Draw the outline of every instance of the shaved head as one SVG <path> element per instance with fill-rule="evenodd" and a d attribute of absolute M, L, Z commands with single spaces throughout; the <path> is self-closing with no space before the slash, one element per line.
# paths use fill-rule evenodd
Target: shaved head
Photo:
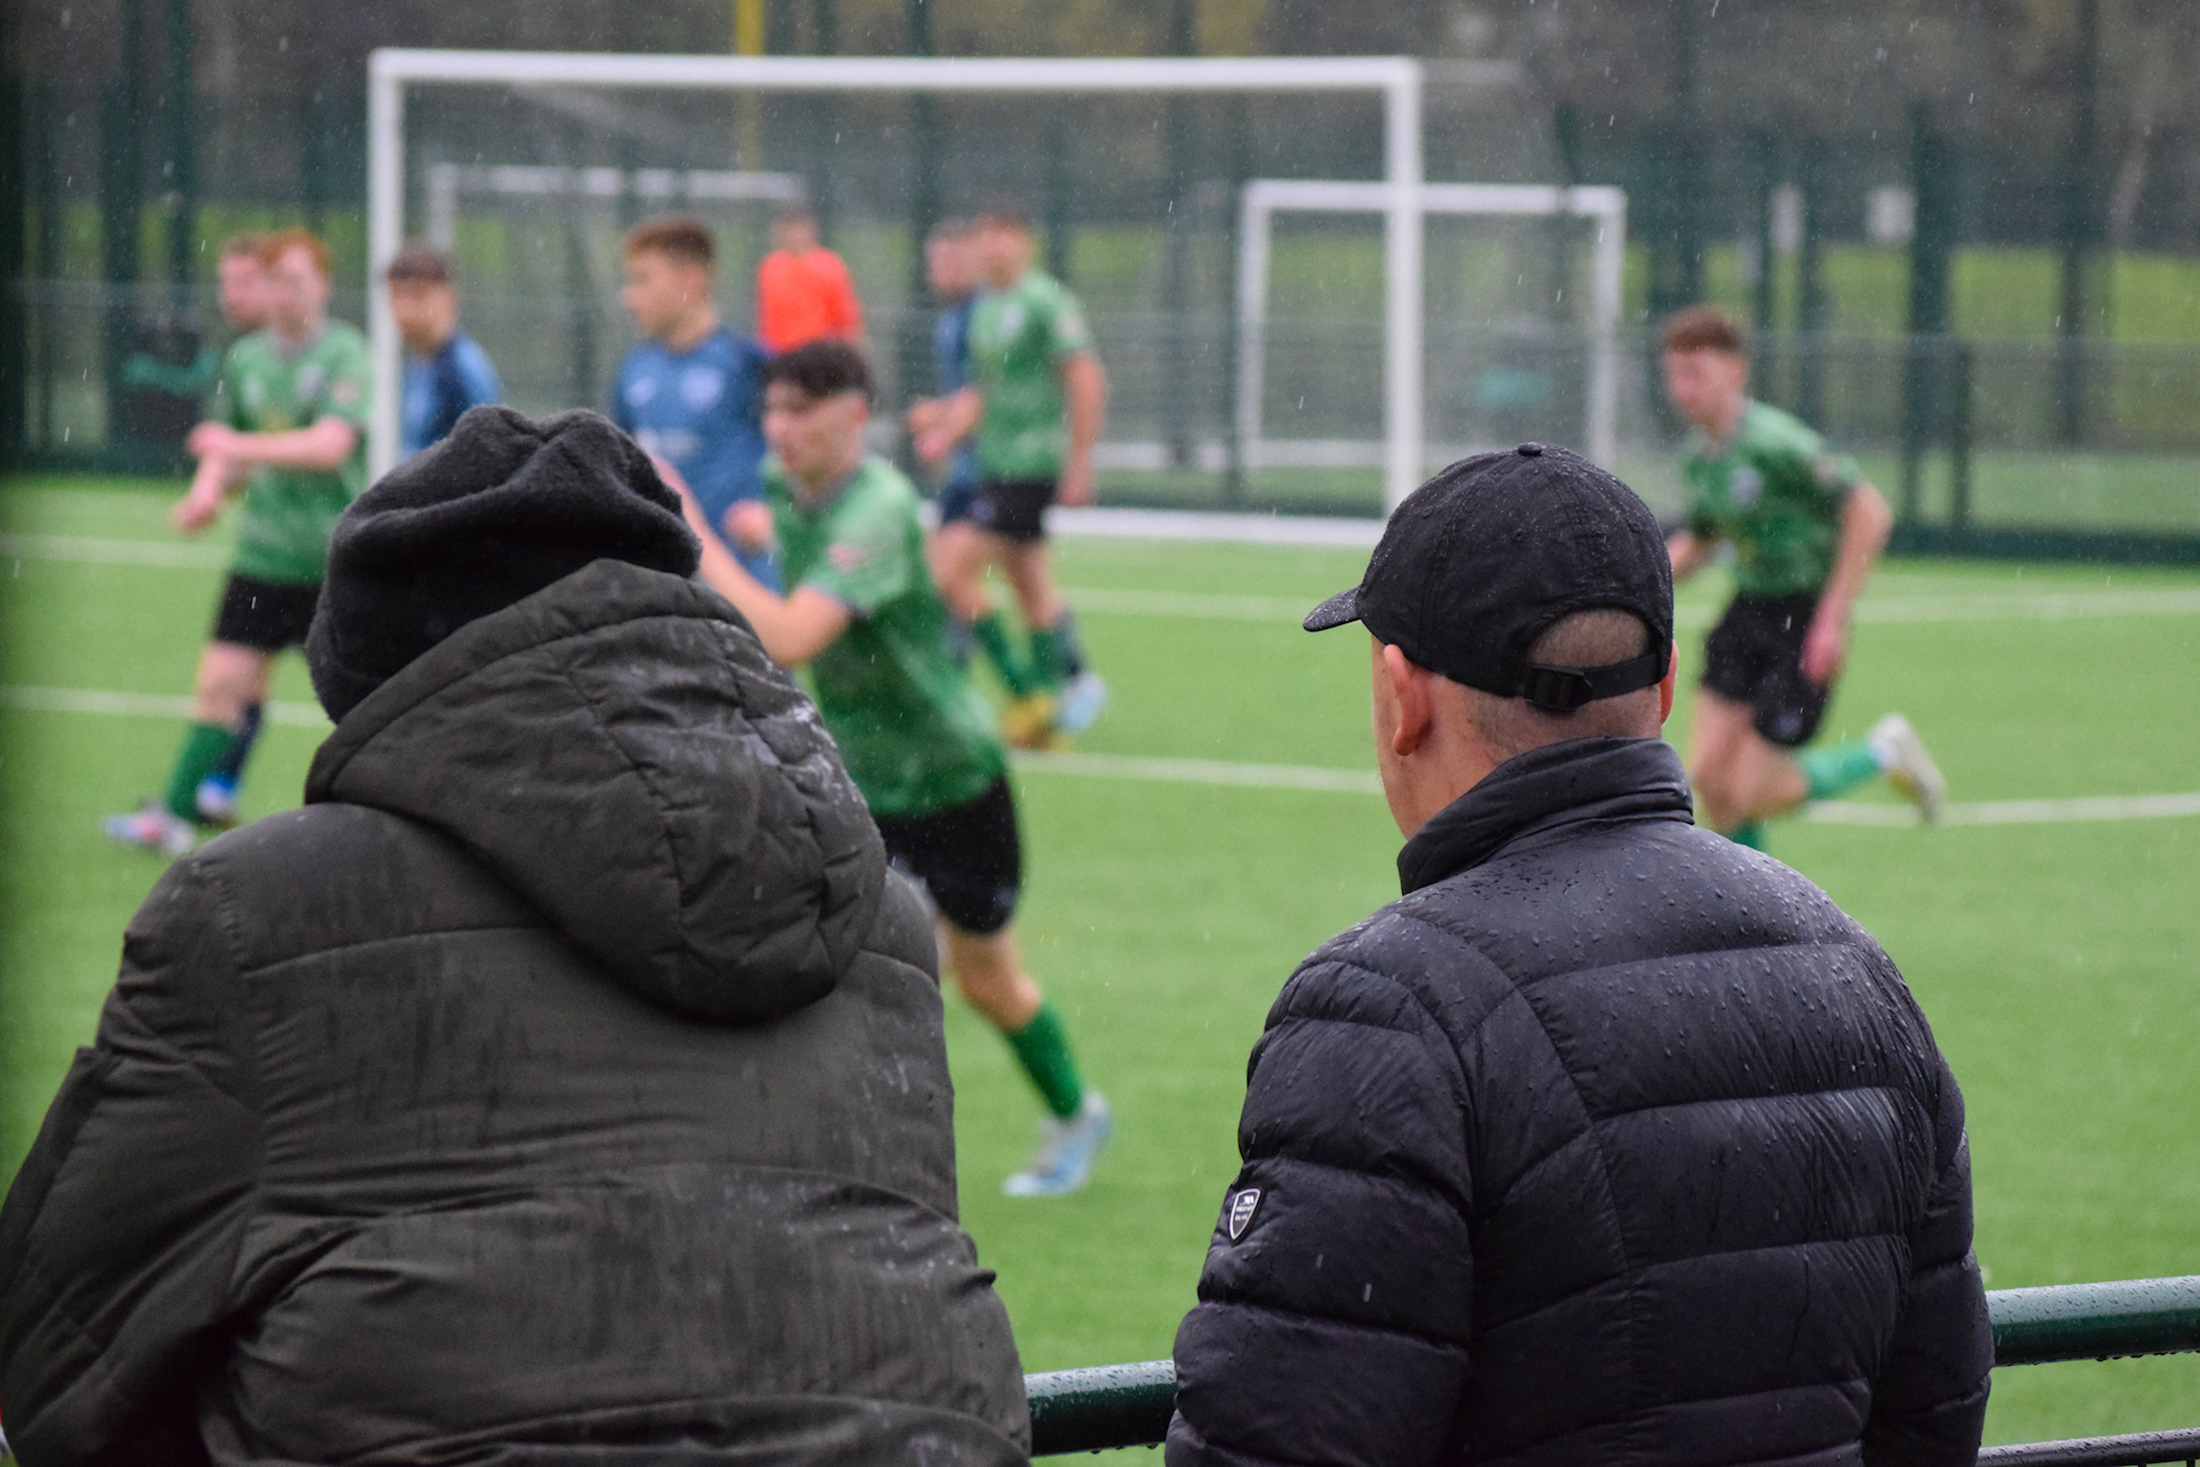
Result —
<path fill-rule="evenodd" d="M 1519 697 L 1503 697 L 1455 683 L 1477 732 L 1501 761 L 1551 743 L 1593 736 L 1656 737 L 1662 725 L 1660 691 L 1654 686 L 1614 697 L 1594 700 L 1568 713 L 1547 712 Z M 1593 609 L 1571 614 L 1548 628 L 1531 647 L 1530 661 L 1551 666 L 1589 668 L 1606 666 L 1643 655 L 1650 649 L 1650 630 L 1632 613 L 1614 609 Z"/>

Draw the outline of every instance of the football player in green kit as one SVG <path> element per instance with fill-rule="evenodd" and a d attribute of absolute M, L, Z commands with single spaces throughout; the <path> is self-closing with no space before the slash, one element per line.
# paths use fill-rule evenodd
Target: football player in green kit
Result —
<path fill-rule="evenodd" d="M 1847 653 L 1853 607 L 1892 526 L 1890 509 L 1848 459 L 1829 453 L 1819 435 L 1796 418 L 1748 397 L 1749 347 L 1741 326 L 1716 307 L 1695 307 L 1675 315 L 1664 333 L 1664 366 L 1670 400 L 1700 437 L 1683 470 L 1691 493 L 1687 525 L 1668 542 L 1676 581 L 1703 567 L 1721 541 L 1734 546 L 1737 595 L 1709 639 L 1692 722 L 1690 772 L 1703 822 L 1742 844 L 1764 849 L 1764 822 L 1813 799 L 1828 799 L 1883 776 L 1930 820 L 1938 816 L 1945 782 L 1906 718 L 1889 713 L 1860 741 L 1797 753 L 1814 736 Z"/>
<path fill-rule="evenodd" d="M 1094 496 L 1092 454 L 1104 417 L 1107 383 L 1082 311 L 1066 286 L 1033 266 L 1031 228 L 1020 206 L 1001 200 L 978 215 L 970 238 L 983 286 L 970 315 L 965 337 L 972 379 L 954 394 L 914 405 L 909 415 L 919 458 L 937 464 L 974 432 L 979 478 L 977 490 L 943 513 L 931 556 L 942 593 L 1001 675 L 1015 700 L 1002 720 L 1009 740 L 1022 747 L 1047 747 L 1088 728 L 1104 708 L 1108 690 L 1086 663 L 1073 613 L 1054 585 L 1045 536 L 1044 513 L 1051 504 L 1087 505 Z M 1031 638 L 1029 662 L 1019 659 L 983 581 L 989 564 L 999 564 L 1010 583 Z"/>
<path fill-rule="evenodd" d="M 704 547 L 700 576 L 746 616 L 768 654 L 785 667 L 807 666 L 820 711 L 881 831 L 890 860 L 926 887 L 938 911 L 947 959 L 965 999 L 1002 1033 L 1051 1113 L 1037 1157 L 1004 1185 L 1010 1196 L 1058 1195 L 1082 1187 L 1113 1126 L 1108 1104 L 1080 1076 L 1062 1019 L 1020 963 L 1012 923 L 1021 888 L 1021 851 L 1006 754 L 989 706 L 948 644 L 948 612 L 927 565 L 917 490 L 895 467 L 864 450 L 874 386 L 862 354 L 844 341 L 823 338 L 764 364 L 765 491 L 772 511 L 785 596 L 760 584 L 705 528 L 702 513 L 671 471 Z"/>
<path fill-rule="evenodd" d="M 195 680 L 193 718 L 162 797 L 131 813 L 107 818 L 106 834 L 128 846 L 176 855 L 191 849 L 200 827 L 233 823 L 234 803 L 201 798 L 210 777 L 238 769 L 255 731 L 273 660 L 286 647 L 301 646 L 312 621 L 334 521 L 366 485 L 365 436 L 370 406 L 369 348 L 360 330 L 327 317 L 331 285 L 326 244 L 308 232 L 288 229 L 263 241 L 265 326 L 231 346 L 217 391 L 217 418 L 195 427 L 186 443 L 199 462 L 190 490 L 170 514 L 177 529 L 191 535 L 210 527 L 232 497 L 243 494 L 235 558 Z"/>

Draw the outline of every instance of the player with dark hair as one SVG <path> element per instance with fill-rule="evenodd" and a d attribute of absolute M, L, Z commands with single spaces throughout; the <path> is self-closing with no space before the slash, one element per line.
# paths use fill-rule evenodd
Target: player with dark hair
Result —
<path fill-rule="evenodd" d="M 407 351 L 402 390 L 402 454 L 408 458 L 444 438 L 468 408 L 501 400 L 501 385 L 494 365 L 472 337 L 459 329 L 459 301 L 448 256 L 419 241 L 406 244 L 385 270 L 391 313 Z"/>
<path fill-rule="evenodd" d="M 1945 781 L 1906 718 L 1889 713 L 1862 740 L 1796 754 L 1815 735 L 1848 650 L 1852 610 L 1892 526 L 1886 502 L 1847 458 L 1830 453 L 1819 435 L 1794 417 L 1748 396 L 1749 345 L 1742 327 L 1724 312 L 1706 305 L 1681 312 L 1668 323 L 1663 342 L 1667 390 L 1676 410 L 1700 435 L 1683 470 L 1691 492 L 1687 524 L 1668 543 L 1674 574 L 1684 578 L 1705 565 L 1720 542 L 1734 546 L 1737 595 L 1706 643 L 1705 666 L 1692 717 L 1690 773 L 1704 823 L 1742 844 L 1764 848 L 1764 821 L 1791 811 L 1807 799 L 1828 799 L 1882 775 L 1929 820 L 1938 817 Z"/>
<path fill-rule="evenodd" d="M 195 681 L 193 719 L 163 796 L 133 813 L 107 818 L 103 829 L 122 844 L 177 855 L 191 849 L 199 827 L 235 823 L 235 778 L 253 742 L 273 660 L 284 648 L 302 646 L 314 614 L 332 529 L 343 509 L 366 487 L 365 433 L 371 401 L 367 342 L 357 328 L 327 317 L 331 286 L 327 245 L 303 229 L 268 235 L 260 257 L 265 277 L 266 326 L 231 346 L 217 393 L 217 417 L 194 428 L 186 443 L 199 462 L 189 491 L 170 514 L 185 535 L 211 526 L 233 495 L 243 492 L 236 556 Z"/>
<path fill-rule="evenodd" d="M 643 221 L 625 236 L 623 302 L 645 339 L 627 354 L 616 380 L 609 416 L 656 457 L 671 464 L 692 489 L 713 534 L 733 549 L 753 576 L 777 585 L 769 557 L 770 515 L 762 501 L 758 470 L 765 450 L 760 428 L 758 370 L 768 355 L 755 339 L 737 334 L 723 324 L 714 301 L 716 250 L 711 233 L 695 219 L 673 216 Z"/>
<path fill-rule="evenodd" d="M 815 339 L 834 338 L 860 345 L 864 331 L 863 313 L 847 268 L 840 256 L 822 244 L 815 215 L 806 205 L 791 205 L 780 209 L 774 220 L 774 248 L 759 264 L 756 289 L 759 340 L 770 353 L 784 353 Z"/>
<path fill-rule="evenodd" d="M 1004 1185 L 1010 1195 L 1056 1195 L 1082 1187 L 1113 1126 L 1107 1102 L 1080 1078 L 1062 1019 L 1020 963 L 1012 922 L 1021 887 L 1021 850 L 1007 759 L 989 707 L 946 644 L 947 610 L 925 564 L 916 490 L 897 469 L 863 448 L 874 388 L 862 354 L 844 342 L 813 342 L 764 366 L 764 430 L 772 452 L 764 472 L 788 595 L 763 587 L 705 537 L 702 578 L 740 609 L 773 659 L 790 668 L 807 664 L 820 710 L 881 831 L 890 858 L 928 890 L 939 914 L 948 961 L 965 999 L 1002 1033 L 1051 1112 L 1037 1157 Z"/>
<path fill-rule="evenodd" d="M 1016 698 L 1003 722 L 1011 743 L 1037 747 L 1088 728 L 1106 704 L 1106 685 L 1087 668 L 1073 613 L 1056 590 L 1047 553 L 1043 515 L 1050 504 L 1089 505 L 1094 495 L 1092 455 L 1105 411 L 1106 379 L 1080 306 L 1064 285 L 1032 265 L 1032 229 L 1020 205 L 998 201 L 977 216 L 973 242 L 983 286 L 966 331 L 974 379 L 947 397 L 919 403 L 909 413 L 919 458 L 937 464 L 974 432 L 981 483 L 960 515 L 943 521 L 934 540 L 933 565 L 948 606 L 964 620 L 1001 670 Z M 1028 671 L 1016 657 L 984 583 L 985 570 L 1000 564 L 1016 596 L 1031 641 Z"/>

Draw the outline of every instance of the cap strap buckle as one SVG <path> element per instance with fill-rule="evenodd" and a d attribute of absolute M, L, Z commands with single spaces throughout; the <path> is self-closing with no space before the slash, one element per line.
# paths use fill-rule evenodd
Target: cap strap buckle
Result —
<path fill-rule="evenodd" d="M 1548 712 L 1569 713 L 1589 702 L 1637 691 L 1661 682 L 1669 663 L 1669 649 L 1662 649 L 1607 666 L 1586 669 L 1532 663 L 1523 681 L 1519 695 L 1535 706 Z"/>

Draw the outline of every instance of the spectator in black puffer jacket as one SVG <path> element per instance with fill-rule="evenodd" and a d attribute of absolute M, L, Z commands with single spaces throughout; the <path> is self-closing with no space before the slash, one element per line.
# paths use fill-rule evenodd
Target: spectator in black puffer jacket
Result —
<path fill-rule="evenodd" d="M 1531 446 L 1458 464 L 1405 501 L 1357 587 L 1315 610 L 1310 631 L 1358 620 L 1372 633 L 1376 744 L 1386 795 L 1408 841 L 1398 861 L 1405 896 L 1310 956 L 1279 996 L 1252 1059 L 1239 1139 L 1243 1159 L 1175 1350 L 1180 1395 L 1166 1455 L 1173 1467 L 1252 1463 L 1957 1464 L 1976 1458 L 1992 1348 L 1972 1242 L 1968 1156 L 1959 1091 L 1899 973 L 1868 935 L 1793 870 L 1694 827 L 1682 766 L 1656 734 L 1671 705 L 1671 579 L 1656 524 L 1624 485 L 1570 455 Z"/>
<path fill-rule="evenodd" d="M 812 703 L 773 666 L 733 607 L 689 581 L 699 553 L 671 493 L 633 442 L 590 413 L 534 422 L 502 408 L 476 408 L 450 437 L 374 487 L 340 521 L 308 655 L 317 692 L 338 725 L 313 762 L 305 806 L 217 839 L 170 869 L 128 928 L 119 982 L 0 1212 L 0 1406 L 23 1467 L 433 1463 L 448 1467 L 652 1467 L 713 1462 L 1007 1467 L 1025 1459 L 1029 1421 L 1009 1322 L 957 1221 L 951 1106 L 931 922 L 913 889 L 887 871 L 879 835 Z"/>

